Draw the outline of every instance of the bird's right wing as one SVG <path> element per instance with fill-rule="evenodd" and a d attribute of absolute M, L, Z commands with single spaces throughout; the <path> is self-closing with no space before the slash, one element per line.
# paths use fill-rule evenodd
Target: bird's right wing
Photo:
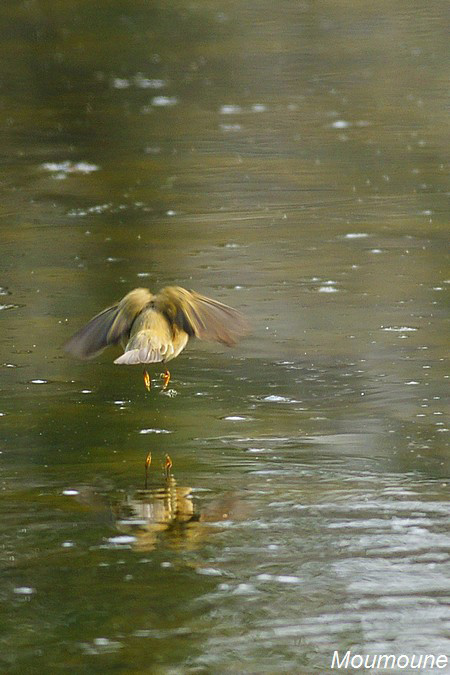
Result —
<path fill-rule="evenodd" d="M 157 295 L 154 302 L 157 309 L 163 313 L 180 328 L 190 335 L 205 340 L 212 340 L 232 346 L 249 331 L 248 322 L 240 312 L 231 307 L 193 291 L 189 291 L 181 287 L 166 287 Z"/>

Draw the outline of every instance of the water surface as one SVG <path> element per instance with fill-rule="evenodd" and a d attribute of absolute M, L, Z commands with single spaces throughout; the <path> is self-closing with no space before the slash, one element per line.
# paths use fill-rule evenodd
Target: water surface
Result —
<path fill-rule="evenodd" d="M 0 412 L 2 513 L 1 661 L 3 672 L 245 673 L 325 673 L 335 649 L 363 653 L 448 653 L 449 476 L 446 351 L 448 287 L 447 52 L 445 3 L 292 2 L 131 3 L 125 0 L 102 7 L 80 0 L 6 5 L 0 9 L 2 173 L 0 319 L 2 323 Z M 159 367 L 152 368 L 153 390 L 146 393 L 140 368 L 114 367 L 112 351 L 86 363 L 70 360 L 60 347 L 86 320 L 136 286 L 156 288 L 173 283 L 204 292 L 241 309 L 250 319 L 253 333 L 233 350 L 197 342 L 172 364 L 172 396 L 162 393 Z M 161 467 L 167 453 L 174 464 L 169 478 Z M 149 451 L 153 456 L 146 490 L 144 464 Z"/>

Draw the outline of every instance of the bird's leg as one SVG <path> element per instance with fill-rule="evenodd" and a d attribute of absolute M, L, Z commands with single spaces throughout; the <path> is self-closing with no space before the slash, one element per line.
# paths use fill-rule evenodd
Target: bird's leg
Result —
<path fill-rule="evenodd" d="M 167 454 L 166 453 L 164 466 L 166 479 L 167 481 L 169 478 L 171 473 L 171 469 L 173 464 L 171 459 L 169 455 Z"/>
<path fill-rule="evenodd" d="M 144 489 L 147 489 L 148 483 L 148 473 L 151 462 L 152 456 L 151 458 L 151 453 L 150 451 L 147 455 L 145 462 L 145 485 Z"/>
<path fill-rule="evenodd" d="M 151 389 L 151 379 L 147 371 L 147 370 L 144 369 L 143 373 L 144 379 L 144 383 L 146 388 L 149 393 Z"/>
<path fill-rule="evenodd" d="M 161 379 L 163 380 L 163 384 L 162 388 L 164 391 L 167 387 L 170 381 L 171 377 L 170 371 L 166 368 L 165 372 L 163 373 L 161 373 Z"/>

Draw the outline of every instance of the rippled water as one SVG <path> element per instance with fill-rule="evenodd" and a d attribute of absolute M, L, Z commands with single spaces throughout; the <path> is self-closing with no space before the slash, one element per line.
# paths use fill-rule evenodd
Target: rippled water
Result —
<path fill-rule="evenodd" d="M 445 88 L 448 72 L 445 4 L 343 2 L 219 3 L 90 3 L 60 1 L 0 7 L 3 176 L 2 180 L 0 308 L 1 334 L 0 438 L 2 601 L 1 672 L 248 673 L 328 673 L 333 653 L 448 654 L 449 491 L 447 333 L 449 275 Z M 195 288 L 241 309 L 251 321 L 252 333 L 233 351 L 198 341 L 172 363 L 170 389 L 163 391 L 158 367 L 152 368 L 152 392 L 145 391 L 141 368 L 117 368 L 109 351 L 89 363 L 69 360 L 60 346 L 90 317 L 137 285 L 160 288 L 169 283 Z M 144 464 L 149 451 L 153 457 L 146 481 Z M 163 468 L 168 454 L 174 464 L 169 475 Z"/>

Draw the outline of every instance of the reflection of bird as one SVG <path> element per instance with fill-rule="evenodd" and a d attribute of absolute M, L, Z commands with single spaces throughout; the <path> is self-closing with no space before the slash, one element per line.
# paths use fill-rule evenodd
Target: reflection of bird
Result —
<path fill-rule="evenodd" d="M 247 331 L 247 324 L 243 316 L 235 309 L 195 292 L 174 286 L 163 288 L 156 296 L 147 289 L 141 288 L 134 289 L 116 304 L 104 310 L 90 321 L 73 336 L 65 346 L 66 351 L 79 358 L 90 358 L 102 351 L 105 347 L 121 343 L 125 352 L 113 362 L 126 365 L 167 361 L 176 357 L 185 347 L 190 337 L 217 341 L 232 347 Z"/>
<path fill-rule="evenodd" d="M 135 537 L 134 549 L 151 551 L 156 547 L 158 534 L 166 532 L 173 547 L 189 548 L 195 546 L 196 539 L 200 536 L 198 525 L 198 516 L 195 511 L 190 487 L 179 487 L 174 477 L 170 475 L 166 480 L 164 487 L 155 487 L 151 489 L 140 491 L 126 497 L 124 501 L 114 509 L 118 529 Z"/>
<path fill-rule="evenodd" d="M 226 493 L 220 498 L 212 499 L 205 504 L 200 512 L 193 500 L 192 488 L 180 486 L 171 472 L 172 462 L 170 456 L 166 454 L 164 463 L 165 473 L 164 485 L 153 485 L 148 489 L 148 472 L 151 462 L 151 453 L 149 452 L 145 461 L 145 489 L 135 491 L 127 495 L 124 500 L 112 506 L 112 509 L 118 530 L 134 537 L 133 549 L 143 551 L 153 550 L 158 544 L 159 535 L 165 533 L 164 545 L 183 550 L 192 550 L 203 544 L 206 538 L 217 531 L 217 525 L 226 520 L 244 520 L 250 516 L 248 503 L 235 493 Z"/>

